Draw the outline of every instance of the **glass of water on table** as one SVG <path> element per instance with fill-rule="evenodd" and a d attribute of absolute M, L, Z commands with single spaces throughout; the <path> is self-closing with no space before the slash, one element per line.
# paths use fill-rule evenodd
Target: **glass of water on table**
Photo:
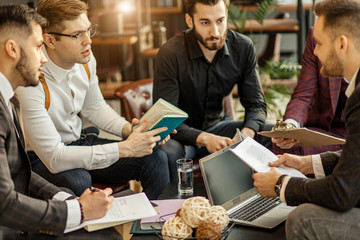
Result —
<path fill-rule="evenodd" d="M 194 186 L 193 179 L 193 159 L 181 158 L 176 161 L 177 165 L 178 181 L 178 193 L 183 196 L 188 196 L 193 195 L 193 184 Z"/>

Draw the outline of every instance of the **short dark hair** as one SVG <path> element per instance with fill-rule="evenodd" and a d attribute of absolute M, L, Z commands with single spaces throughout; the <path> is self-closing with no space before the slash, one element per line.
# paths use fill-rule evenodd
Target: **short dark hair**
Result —
<path fill-rule="evenodd" d="M 216 5 L 219 1 L 223 1 L 227 9 L 228 9 L 229 5 L 229 0 L 185 0 L 184 2 L 185 12 L 191 16 L 192 17 L 193 17 L 195 5 L 198 3 L 211 6 Z"/>
<path fill-rule="evenodd" d="M 7 29 L 12 32 L 17 30 L 21 30 L 22 36 L 28 37 L 34 32 L 30 23 L 34 21 L 43 27 L 45 27 L 47 23 L 46 19 L 41 16 L 33 9 L 26 5 L 14 4 L 16 5 L 8 5 L 0 7 L 0 31 Z"/>
<path fill-rule="evenodd" d="M 357 41 L 360 40 L 360 0 L 325 0 L 320 2 L 315 5 L 315 11 L 316 15 L 324 17 L 324 30 L 330 30 L 331 34 L 331 38 L 334 39 L 338 36 L 345 33 L 353 36 Z"/>

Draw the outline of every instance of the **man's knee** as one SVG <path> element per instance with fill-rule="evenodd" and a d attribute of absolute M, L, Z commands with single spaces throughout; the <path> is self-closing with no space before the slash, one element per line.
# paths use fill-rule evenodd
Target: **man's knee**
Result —
<path fill-rule="evenodd" d="M 172 158 L 176 159 L 184 157 L 185 154 L 184 145 L 177 141 L 173 139 L 171 139 L 159 148 L 160 149 L 166 153 L 169 158 Z"/>
<path fill-rule="evenodd" d="M 307 231 L 306 235 L 308 235 L 310 230 L 307 226 L 306 228 L 304 226 L 308 225 L 308 221 L 311 221 L 311 217 L 313 216 L 314 209 L 316 205 L 308 203 L 307 203 L 299 205 L 296 209 L 295 209 L 287 216 L 286 225 L 286 233 L 287 239 L 302 239 L 298 237 L 300 237 L 305 235 L 305 233 L 301 231 L 305 230 Z"/>
<path fill-rule="evenodd" d="M 167 154 L 163 151 L 158 149 L 154 149 L 153 152 L 148 158 L 150 158 L 151 159 L 147 159 L 146 162 L 155 167 L 155 166 L 162 169 L 163 167 L 164 169 L 168 167 L 168 159 Z"/>

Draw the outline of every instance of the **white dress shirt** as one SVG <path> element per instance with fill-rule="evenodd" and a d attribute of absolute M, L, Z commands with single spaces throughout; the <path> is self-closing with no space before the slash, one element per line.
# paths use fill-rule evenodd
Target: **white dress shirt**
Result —
<path fill-rule="evenodd" d="M 105 168 L 116 162 L 119 158 L 119 152 L 117 143 L 113 143 L 93 146 L 66 146 L 70 143 L 79 139 L 81 134 L 82 124 L 81 118 L 77 115 L 80 113 L 101 129 L 121 137 L 123 127 L 128 122 L 117 114 L 104 100 L 98 85 L 98 79 L 96 73 L 96 61 L 92 53 L 90 62 L 88 64 L 90 72 L 90 81 L 82 64 L 75 64 L 72 68 L 68 70 L 61 68 L 53 63 L 47 54 L 46 49 L 42 48 L 49 62 L 44 64 L 42 72 L 43 73 L 50 92 L 50 106 L 47 112 L 45 108 L 45 95 L 42 83 L 36 87 L 28 88 L 20 87 L 16 90 L 21 106 L 21 112 L 27 144 L 27 150 L 33 150 L 52 173 L 57 173 L 63 171 L 77 168 L 81 168 L 89 170 Z"/>
<path fill-rule="evenodd" d="M 77 200 L 69 200 L 65 201 L 67 205 L 67 218 L 65 231 L 68 228 L 73 227 L 80 224 L 81 216 L 81 212 L 79 204 Z M 13 119 L 13 114 L 11 105 L 10 100 L 14 95 L 14 92 L 11 85 L 5 76 L 0 72 L 0 92 L 3 97 L 6 104 L 9 109 L 8 109 L 10 114 Z M 54 200 L 64 200 L 71 196 L 71 195 L 65 192 L 61 191 L 56 194 L 53 197 Z"/>
<path fill-rule="evenodd" d="M 325 177 L 325 174 L 324 169 L 322 164 L 320 155 L 318 154 L 314 155 L 312 155 L 312 162 L 315 178 L 321 178 Z M 354 91 L 355 89 L 356 82 L 356 78 L 358 74 L 359 69 L 357 69 L 357 70 L 354 74 L 345 92 L 346 96 L 349 98 Z M 286 203 L 285 194 L 285 192 L 287 184 L 291 177 L 285 177 L 283 181 L 283 182 L 280 193 L 280 199 L 285 203 Z"/>

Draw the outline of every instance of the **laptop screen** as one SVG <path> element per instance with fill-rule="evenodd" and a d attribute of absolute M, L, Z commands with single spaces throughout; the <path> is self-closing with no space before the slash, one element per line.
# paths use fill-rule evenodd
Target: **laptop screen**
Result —
<path fill-rule="evenodd" d="M 202 164 L 202 172 L 206 176 L 208 192 L 209 197 L 212 201 L 212 205 L 222 205 L 227 202 L 244 193 L 253 188 L 252 169 L 246 165 L 243 161 L 236 156 L 230 151 L 226 150 L 222 150 L 206 157 L 201 160 Z"/>

